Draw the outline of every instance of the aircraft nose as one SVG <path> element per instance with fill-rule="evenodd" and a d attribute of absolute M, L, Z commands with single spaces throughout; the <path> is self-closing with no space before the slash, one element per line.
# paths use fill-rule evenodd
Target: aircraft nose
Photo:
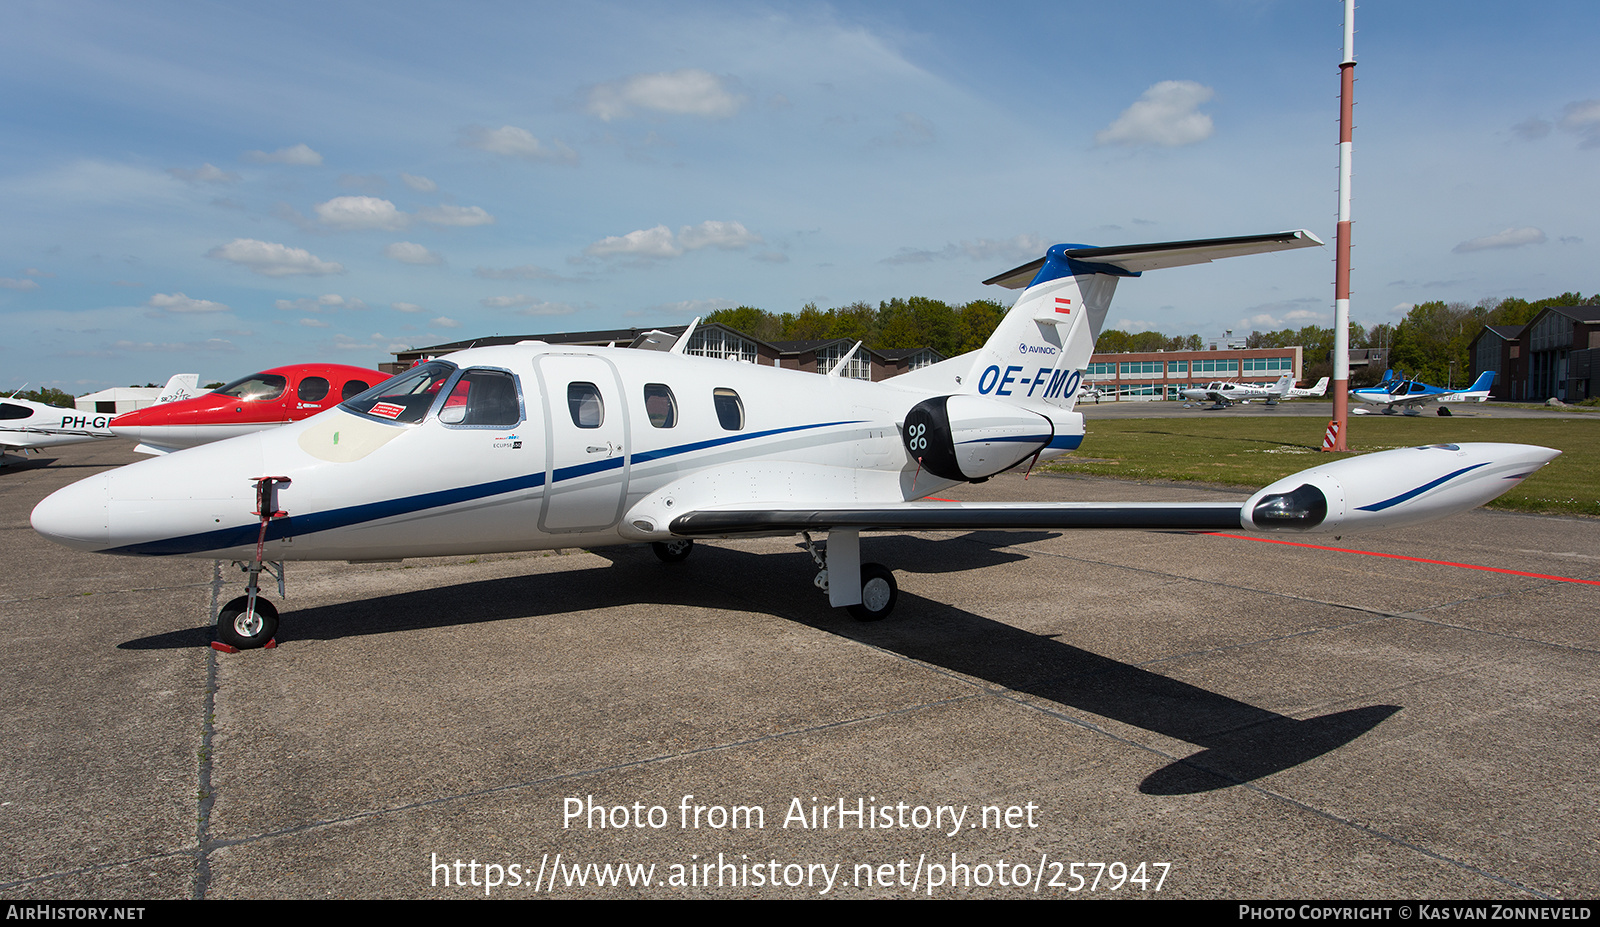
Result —
<path fill-rule="evenodd" d="M 31 522 L 35 531 L 54 542 L 73 549 L 89 551 L 100 550 L 110 546 L 109 516 L 111 496 L 109 474 L 99 474 L 62 488 L 39 502 L 31 514 Z"/>

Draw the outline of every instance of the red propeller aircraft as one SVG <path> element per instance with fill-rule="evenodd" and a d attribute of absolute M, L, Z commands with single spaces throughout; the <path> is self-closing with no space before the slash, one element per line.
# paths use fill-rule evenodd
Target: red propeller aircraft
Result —
<path fill-rule="evenodd" d="M 307 418 L 348 399 L 390 378 L 379 371 L 339 364 L 300 364 L 269 369 L 235 380 L 210 393 L 187 400 L 163 404 L 119 415 L 109 423 L 114 434 L 139 440 L 138 452 L 161 454 L 222 439 L 255 432 Z"/>

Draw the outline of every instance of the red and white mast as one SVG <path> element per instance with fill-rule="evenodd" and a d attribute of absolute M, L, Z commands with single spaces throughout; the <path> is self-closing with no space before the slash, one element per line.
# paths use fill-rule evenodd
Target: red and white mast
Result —
<path fill-rule="evenodd" d="M 1346 430 L 1348 419 L 1351 218 L 1350 197 L 1352 162 L 1353 96 L 1355 62 L 1353 48 L 1355 0 L 1344 0 L 1344 55 L 1341 66 L 1340 168 L 1338 218 L 1336 237 L 1336 279 L 1333 362 L 1333 421 L 1330 429 L 1332 442 L 1323 449 L 1340 452 L 1347 451 Z"/>

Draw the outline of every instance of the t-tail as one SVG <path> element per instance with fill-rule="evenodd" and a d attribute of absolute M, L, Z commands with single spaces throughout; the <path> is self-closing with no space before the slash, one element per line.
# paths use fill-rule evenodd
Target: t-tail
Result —
<path fill-rule="evenodd" d="M 1243 237 L 1103 247 L 1069 244 L 1053 245 L 1043 257 L 983 281 L 1024 291 L 977 355 L 962 382 L 962 391 L 1021 405 L 1069 410 L 1073 407 L 1119 280 L 1150 270 L 1208 262 L 1225 257 L 1318 246 L 1324 243 L 1306 230 Z"/>

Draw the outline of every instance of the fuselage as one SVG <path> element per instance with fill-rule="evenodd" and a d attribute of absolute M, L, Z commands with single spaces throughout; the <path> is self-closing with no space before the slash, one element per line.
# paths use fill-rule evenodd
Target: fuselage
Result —
<path fill-rule="evenodd" d="M 140 441 L 139 451 L 163 453 L 276 427 L 316 415 L 388 378 L 379 371 L 339 364 L 306 364 L 273 368 L 241 378 L 214 391 L 189 399 L 157 405 L 116 416 L 110 423 L 111 433 Z"/>
<path fill-rule="evenodd" d="M 115 437 L 108 426 L 114 415 L 107 413 L 92 413 L 13 398 L 0 398 L 0 447 L 28 449 L 75 444 Z"/>
<path fill-rule="evenodd" d="M 289 514 L 268 524 L 265 559 L 380 559 L 603 545 L 666 539 L 672 513 L 719 504 L 905 502 L 953 485 L 922 468 L 908 452 L 899 427 L 917 401 L 957 390 L 896 386 L 698 357 L 623 349 L 566 349 L 537 343 L 458 352 L 410 371 L 350 401 L 304 421 L 147 460 L 71 485 L 43 501 L 32 516 L 36 530 L 68 546 L 111 553 L 249 558 L 257 543 L 256 481 L 263 476 L 288 478 L 276 490 L 275 507 Z M 1027 415 L 1048 417 L 1040 460 L 1076 447 L 1083 434 L 1081 413 L 1041 406 Z"/>

